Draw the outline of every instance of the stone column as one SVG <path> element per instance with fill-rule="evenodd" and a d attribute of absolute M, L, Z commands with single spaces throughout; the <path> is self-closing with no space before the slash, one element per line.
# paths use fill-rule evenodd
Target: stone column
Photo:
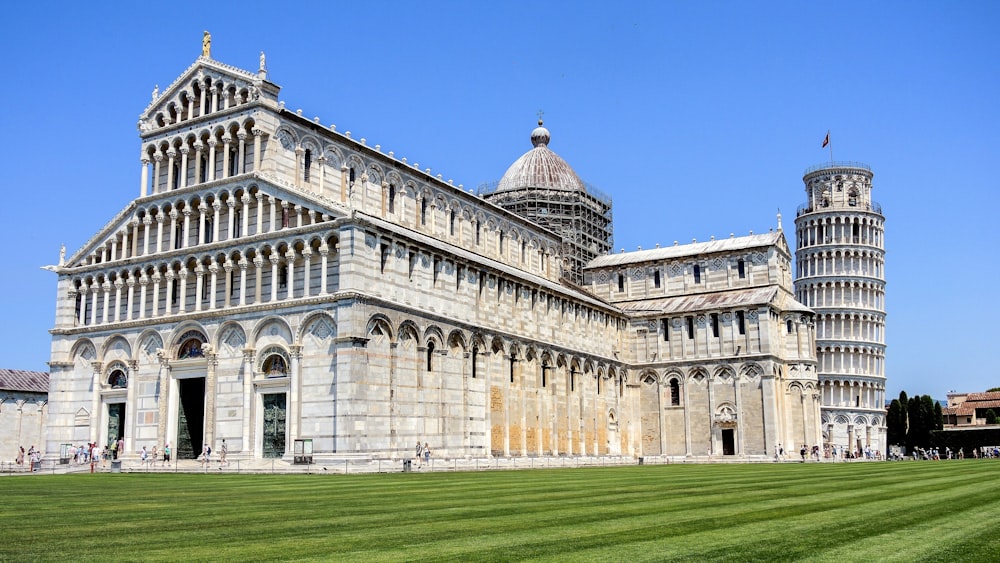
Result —
<path fill-rule="evenodd" d="M 269 207 L 270 213 L 270 221 L 269 232 L 274 232 L 276 229 L 276 199 L 272 196 L 268 196 Z"/>
<path fill-rule="evenodd" d="M 102 363 L 96 361 L 91 363 L 93 371 L 91 386 L 91 402 L 90 441 L 95 443 L 99 441 L 100 423 L 102 418 L 100 410 L 101 375 L 102 369 Z"/>
<path fill-rule="evenodd" d="M 253 127 L 252 132 L 254 139 L 254 158 L 253 171 L 258 172 L 260 171 L 261 159 L 261 151 L 262 141 L 261 137 L 264 131 Z"/>
<path fill-rule="evenodd" d="M 161 348 L 157 350 L 158 365 L 159 363 L 157 384 L 154 397 L 158 408 L 157 433 L 157 444 L 164 446 L 168 444 L 167 428 L 170 378 L 170 370 L 169 359 L 167 358 L 166 351 Z M 176 452 L 176 446 L 172 449 Z"/>
<path fill-rule="evenodd" d="M 164 276 L 167 282 L 166 286 L 165 297 L 164 315 L 167 316 L 171 315 L 172 311 L 172 297 L 176 274 L 172 269 L 168 269 Z"/>
<path fill-rule="evenodd" d="M 209 296 L 209 310 L 214 310 L 216 307 L 216 298 L 217 274 L 219 270 L 219 266 L 213 258 L 208 268 L 210 273 Z M 228 292 L 226 295 L 228 301 Z"/>
<path fill-rule="evenodd" d="M 125 425 L 125 452 L 130 454 L 135 451 L 136 417 L 138 402 L 136 398 L 137 390 L 138 360 L 128 360 L 127 365 L 128 369 L 127 378 L 126 411 L 125 420 L 121 423 Z M 122 452 L 118 452 L 120 457 Z"/>
<path fill-rule="evenodd" d="M 194 143 L 195 153 L 195 158 L 194 175 L 192 185 L 198 184 L 202 182 L 202 152 L 205 145 L 200 139 Z"/>
<path fill-rule="evenodd" d="M 263 232 L 264 195 L 258 191 L 255 195 L 255 198 L 257 202 L 256 225 L 255 234 L 259 234 Z M 246 234 L 249 236 L 249 233 Z"/>
<path fill-rule="evenodd" d="M 271 269 L 271 291 L 270 302 L 274 302 L 277 301 L 278 285 L 278 263 L 280 259 L 276 251 L 272 251 L 269 257 L 272 266 Z"/>
<path fill-rule="evenodd" d="M 289 345 L 291 362 L 290 371 L 290 383 L 288 425 L 288 440 L 286 440 L 286 455 L 292 453 L 292 448 L 294 441 L 299 435 L 301 403 L 300 389 L 301 387 L 301 376 L 300 369 L 302 353 L 301 351 L 302 345 Z"/>
<path fill-rule="evenodd" d="M 146 317 L 145 313 L 146 305 L 146 288 L 150 281 L 145 271 L 143 271 L 138 279 L 139 287 L 139 306 L 137 318 L 142 319 Z"/>
<path fill-rule="evenodd" d="M 247 133 L 241 130 L 237 133 L 238 145 L 238 160 L 236 166 L 236 171 L 237 175 L 245 172 L 245 154 Z"/>
<path fill-rule="evenodd" d="M 149 168 L 150 160 L 148 156 L 144 155 L 141 158 L 141 184 L 140 197 L 144 197 L 148 195 L 149 183 Z"/>
<path fill-rule="evenodd" d="M 176 227 L 177 227 L 177 220 L 180 214 L 175 207 L 169 213 L 170 220 L 169 235 L 170 244 L 168 250 L 171 250 L 177 247 L 178 242 L 177 238 L 178 238 Z"/>
<path fill-rule="evenodd" d="M 181 157 L 180 178 L 179 189 L 183 189 L 187 187 L 187 179 L 188 157 L 191 148 L 185 145 L 180 148 Z"/>
<path fill-rule="evenodd" d="M 204 429 L 204 442 L 214 449 L 216 449 L 214 442 L 216 431 L 216 424 L 217 376 L 217 355 L 210 344 L 206 343 L 201 346 L 207 361 L 206 390 L 206 399 Z"/>
<path fill-rule="evenodd" d="M 684 378 L 682 392 L 683 390 L 683 404 L 685 444 L 685 455 L 689 457 L 693 455 L 691 439 L 691 431 L 690 414 L 691 408 L 689 390 L 689 386 L 691 382 L 690 374 Z"/>
<path fill-rule="evenodd" d="M 244 237 L 249 237 L 249 205 L 251 201 L 250 195 L 245 193 L 241 199 L 243 206 L 241 221 L 242 221 L 241 236 Z"/>
<path fill-rule="evenodd" d="M 187 287 L 186 280 L 189 273 L 186 266 L 182 266 L 177 274 L 179 278 L 180 289 L 179 290 L 179 295 L 178 314 L 182 314 L 185 313 L 186 307 L 186 295 Z"/>
<path fill-rule="evenodd" d="M 137 256 L 138 252 L 138 234 L 139 222 L 137 218 L 133 217 L 129 224 L 131 227 L 131 243 L 129 246 L 129 255 L 126 257 L 133 257 Z"/>
<path fill-rule="evenodd" d="M 194 301 L 195 304 L 194 311 L 202 311 L 203 291 L 205 279 L 204 280 L 205 268 L 200 262 L 194 267 L 194 272 L 196 276 L 195 280 L 196 290 L 195 300 Z"/>
<path fill-rule="evenodd" d="M 162 253 L 164 250 L 162 242 L 163 240 L 163 229 L 164 215 L 161 208 L 157 213 L 156 218 L 157 227 L 156 228 L 156 253 Z"/>
<path fill-rule="evenodd" d="M 321 154 L 317 159 L 318 164 L 319 168 L 319 180 L 318 193 L 323 196 L 325 185 L 325 164 L 327 160 L 325 156 Z"/>
<path fill-rule="evenodd" d="M 231 304 L 231 294 L 233 290 L 232 283 L 232 272 L 234 268 L 234 264 L 228 256 L 223 264 L 223 268 L 225 273 L 224 300 L 224 308 L 228 309 Z M 214 294 L 213 296 L 213 309 L 214 307 Z"/>
<path fill-rule="evenodd" d="M 254 304 L 259 304 L 262 299 L 262 281 L 264 258 L 258 253 L 253 260 L 255 268 L 255 295 Z"/>
<path fill-rule="evenodd" d="M 105 324 L 109 322 L 108 310 L 110 303 L 110 291 L 112 286 L 110 282 L 106 279 L 104 283 L 101 286 L 103 294 L 102 321 Z"/>
<path fill-rule="evenodd" d="M 327 282 L 328 260 L 329 248 L 325 241 L 319 248 L 319 253 L 321 257 L 321 270 L 320 291 L 320 295 L 327 295 Z"/>
<path fill-rule="evenodd" d="M 115 300 L 114 311 L 112 317 L 112 322 L 119 322 L 120 317 L 122 290 L 125 284 L 121 277 L 119 275 L 114 282 L 115 292 Z"/>
<path fill-rule="evenodd" d="M 182 211 L 184 219 L 181 236 L 181 248 L 187 248 L 188 244 L 190 228 L 190 217 L 192 213 L 191 208 L 186 206 Z"/>
<path fill-rule="evenodd" d="M 151 277 L 153 285 L 152 296 L 152 300 L 151 317 L 155 318 L 159 316 L 159 305 L 160 289 L 161 275 L 159 271 L 155 271 Z"/>
<path fill-rule="evenodd" d="M 285 255 L 286 259 L 287 276 L 286 299 L 294 299 L 294 271 L 295 253 L 293 249 L 289 249 Z"/>
<path fill-rule="evenodd" d="M 153 156 L 154 163 L 153 174 L 152 193 L 155 194 L 160 192 L 159 187 L 160 182 L 161 164 L 163 158 L 163 154 L 157 150 Z"/>
<path fill-rule="evenodd" d="M 203 201 L 198 206 L 199 215 L 198 222 L 198 245 L 202 245 L 206 243 L 205 231 L 206 215 L 208 208 L 207 204 Z"/>
<path fill-rule="evenodd" d="M 226 202 L 228 208 L 227 213 L 227 240 L 231 240 L 234 239 L 235 227 L 235 207 L 236 203 L 232 197 L 229 197 Z"/>
<path fill-rule="evenodd" d="M 222 204 L 217 198 L 213 203 L 212 206 L 214 212 L 213 216 L 212 233 L 211 242 L 219 242 L 219 234 L 220 212 Z"/>
<path fill-rule="evenodd" d="M 149 254 L 149 241 L 151 233 L 150 232 L 150 226 L 152 222 L 152 218 L 148 213 L 143 217 L 142 222 L 144 229 L 143 244 L 143 248 L 142 253 L 144 256 Z"/>
<path fill-rule="evenodd" d="M 303 297 L 307 298 L 310 297 L 311 267 L 311 260 L 312 250 L 308 246 L 303 249 L 302 254 L 304 261 Z"/>
<path fill-rule="evenodd" d="M 249 347 L 243 349 L 243 363 L 241 376 L 243 385 L 242 408 L 243 406 L 242 419 L 242 438 L 243 446 L 242 451 L 246 454 L 252 454 L 254 445 L 254 431 L 252 405 L 254 404 L 253 371 L 254 349 Z"/>
<path fill-rule="evenodd" d="M 223 169 L 222 178 L 230 178 L 230 149 L 232 137 L 227 133 L 222 136 L 223 144 Z"/>
<path fill-rule="evenodd" d="M 126 311 L 125 320 L 128 321 L 132 320 L 133 316 L 134 302 L 134 294 L 136 282 L 134 275 L 130 272 L 129 278 L 126 281 L 127 288 Z"/>
<path fill-rule="evenodd" d="M 173 190 L 175 178 L 174 177 L 175 159 L 177 152 L 172 146 L 166 153 L 168 158 L 167 183 L 165 191 Z"/>
<path fill-rule="evenodd" d="M 240 271 L 239 294 L 239 305 L 242 306 L 246 304 L 245 296 L 246 294 L 246 274 L 248 266 L 248 263 L 245 257 L 239 260 L 238 264 Z"/>

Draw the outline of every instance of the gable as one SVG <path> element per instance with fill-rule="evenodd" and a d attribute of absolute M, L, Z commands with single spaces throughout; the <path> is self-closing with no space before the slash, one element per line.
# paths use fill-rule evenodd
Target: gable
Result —
<path fill-rule="evenodd" d="M 204 57 L 200 57 L 165 89 L 154 88 L 150 103 L 140 115 L 138 126 L 141 136 L 151 135 L 185 122 L 190 122 L 206 116 L 252 103 L 263 103 L 276 107 L 280 87 L 266 80 L 266 72 L 263 68 L 256 74 Z"/>

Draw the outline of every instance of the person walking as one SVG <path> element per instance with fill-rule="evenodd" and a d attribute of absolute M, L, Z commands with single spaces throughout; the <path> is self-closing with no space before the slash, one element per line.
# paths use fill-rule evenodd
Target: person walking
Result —
<path fill-rule="evenodd" d="M 423 447 L 419 441 L 418 441 L 415 448 L 415 452 L 418 463 L 418 468 L 422 467 L 423 453 Z"/>
<path fill-rule="evenodd" d="M 170 461 L 171 451 L 169 443 L 166 443 L 163 451 L 163 455 L 162 464 L 164 465 L 169 464 Z"/>
<path fill-rule="evenodd" d="M 423 451 L 424 459 L 425 463 L 429 465 L 429 462 L 431 454 L 431 450 L 429 446 L 429 443 L 425 442 L 423 449 Z"/>
<path fill-rule="evenodd" d="M 225 439 L 223 437 L 220 450 L 220 460 L 219 458 L 220 467 L 227 464 L 227 459 L 228 447 Z"/>

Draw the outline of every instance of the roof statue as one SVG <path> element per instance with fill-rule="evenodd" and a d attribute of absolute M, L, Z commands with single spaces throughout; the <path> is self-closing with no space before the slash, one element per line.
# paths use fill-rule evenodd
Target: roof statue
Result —
<path fill-rule="evenodd" d="M 159 90 L 158 85 L 155 85 L 153 90 L 152 93 L 152 101 L 155 102 L 159 97 Z"/>
<path fill-rule="evenodd" d="M 264 51 L 260 51 L 259 66 L 259 71 L 263 72 L 264 71 L 266 70 L 266 59 Z"/>
<path fill-rule="evenodd" d="M 203 32 L 202 49 L 202 57 L 207 58 L 211 58 L 211 35 L 207 30 Z"/>

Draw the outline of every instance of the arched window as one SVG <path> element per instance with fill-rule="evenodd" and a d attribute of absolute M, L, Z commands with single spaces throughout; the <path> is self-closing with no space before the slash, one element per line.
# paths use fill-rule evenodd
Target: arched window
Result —
<path fill-rule="evenodd" d="M 266 377 L 284 377 L 288 375 L 288 366 L 284 357 L 278 353 L 273 353 L 265 358 L 262 370 Z"/>
<path fill-rule="evenodd" d="M 204 357 L 204 352 L 202 348 L 203 342 L 198 333 L 198 336 L 193 336 L 185 339 L 179 348 L 177 356 L 178 359 L 199 358 Z"/>
<path fill-rule="evenodd" d="M 107 382 L 110 387 L 114 389 L 118 389 L 127 388 L 128 379 L 126 374 L 122 368 L 116 367 L 109 374 Z"/>
<path fill-rule="evenodd" d="M 432 362 L 434 350 L 434 341 L 429 341 L 427 345 L 426 360 L 426 372 L 433 372 L 433 364 Z"/>
<path fill-rule="evenodd" d="M 394 203 L 396 192 L 396 188 L 394 184 L 390 184 L 388 194 L 388 213 L 394 213 Z"/>
<path fill-rule="evenodd" d="M 670 394 L 671 406 L 680 406 L 680 398 L 679 383 L 677 379 L 671 379 L 669 383 L 670 390 Z"/>

